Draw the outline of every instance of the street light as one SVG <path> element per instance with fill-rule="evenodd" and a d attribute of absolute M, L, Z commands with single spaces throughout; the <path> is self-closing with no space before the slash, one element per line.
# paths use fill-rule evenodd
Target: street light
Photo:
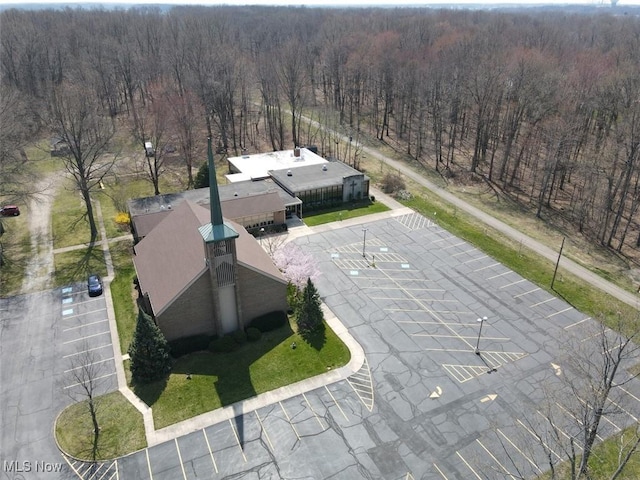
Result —
<path fill-rule="evenodd" d="M 363 234 L 363 252 L 362 254 L 363 258 L 366 258 L 365 250 L 366 246 L 366 233 L 368 229 L 366 228 L 362 228 Z"/>
<path fill-rule="evenodd" d="M 476 355 L 480 355 L 479 343 L 480 341 L 482 330 L 483 325 L 485 320 L 487 320 L 487 316 L 483 316 L 483 317 L 477 319 L 477 322 L 480 322 L 480 326 L 476 345 L 475 352 Z"/>

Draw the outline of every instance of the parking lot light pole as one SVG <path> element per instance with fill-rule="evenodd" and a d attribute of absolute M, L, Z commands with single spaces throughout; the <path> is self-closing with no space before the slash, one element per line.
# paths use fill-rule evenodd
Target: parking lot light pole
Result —
<path fill-rule="evenodd" d="M 366 228 L 364 228 L 362 229 L 363 233 L 363 252 L 362 254 L 363 258 L 366 258 L 365 250 L 366 246 L 366 233 L 368 229 Z"/>
<path fill-rule="evenodd" d="M 483 325 L 486 320 L 487 320 L 487 316 L 483 316 L 483 317 L 477 319 L 477 322 L 480 322 L 480 326 L 478 334 L 475 352 L 476 355 L 480 355 L 479 343 L 480 341 L 482 330 Z"/>

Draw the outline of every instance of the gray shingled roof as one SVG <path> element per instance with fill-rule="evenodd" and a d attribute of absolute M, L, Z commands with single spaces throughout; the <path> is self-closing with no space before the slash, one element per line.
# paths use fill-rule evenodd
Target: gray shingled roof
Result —
<path fill-rule="evenodd" d="M 134 263 L 142 291 L 148 293 L 154 313 L 158 314 L 171 304 L 183 291 L 206 271 L 204 243 L 197 228 L 210 222 L 209 210 L 190 201 L 184 201 L 176 207 L 143 239 L 135 247 Z M 251 235 L 240 224 L 227 220 L 239 235 L 236 244 L 238 263 L 282 282 L 286 283 L 280 272 L 275 266 L 268 255 Z"/>
<path fill-rule="evenodd" d="M 341 162 L 327 162 L 321 165 L 304 166 L 293 169 L 276 170 L 270 171 L 271 177 L 290 192 L 294 193 L 312 189 L 323 188 L 336 185 L 342 185 L 344 176 L 346 177 L 363 174 L 359 171 Z"/>

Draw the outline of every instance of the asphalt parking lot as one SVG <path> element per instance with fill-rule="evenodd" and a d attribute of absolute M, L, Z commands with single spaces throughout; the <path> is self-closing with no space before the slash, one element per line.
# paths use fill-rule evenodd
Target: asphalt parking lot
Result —
<path fill-rule="evenodd" d="M 323 275 L 315 282 L 323 299 L 363 347 L 367 359 L 359 372 L 344 380 L 256 410 L 238 412 L 234 419 L 207 427 L 104 465 L 103 478 L 170 479 L 222 478 L 229 477 L 270 478 L 395 479 L 426 478 L 458 479 L 513 478 L 515 467 L 530 477 L 545 469 L 544 455 L 535 447 L 534 428 L 541 423 L 545 388 L 559 388 L 560 375 L 568 375 L 566 343 L 570 340 L 589 341 L 595 322 L 568 304 L 528 282 L 478 250 L 416 214 L 408 215 L 345 228 L 337 226 L 295 241 L 316 257 Z M 619 402 L 619 414 L 604 424 L 603 434 L 613 434 L 638 419 L 633 415 L 640 410 L 640 384 L 635 380 L 626 385 Z M 574 421 L 558 404 L 556 416 L 561 432 Z"/>
<path fill-rule="evenodd" d="M 2 421 L 0 425 L 2 478 L 13 479 L 49 479 L 76 478 L 70 466 L 62 457 L 55 444 L 53 433 L 55 418 L 70 403 L 78 388 L 74 373 L 87 364 L 77 361 L 89 359 L 96 363 L 95 373 L 99 384 L 95 392 L 103 393 L 116 388 L 115 373 L 110 336 L 104 333 L 108 328 L 104 297 L 89 298 L 84 283 L 63 288 L 0 300 L 0 344 Z"/>

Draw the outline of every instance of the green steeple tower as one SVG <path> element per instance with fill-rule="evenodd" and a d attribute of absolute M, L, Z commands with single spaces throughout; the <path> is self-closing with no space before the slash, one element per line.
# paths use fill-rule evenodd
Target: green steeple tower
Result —
<path fill-rule="evenodd" d="M 215 168 L 213 160 L 212 143 L 211 138 L 208 138 L 208 154 L 209 176 L 210 202 L 211 222 L 198 228 L 203 238 L 206 243 L 215 242 L 236 238 L 240 235 L 230 225 L 226 224 L 223 219 L 217 182 Z"/>

